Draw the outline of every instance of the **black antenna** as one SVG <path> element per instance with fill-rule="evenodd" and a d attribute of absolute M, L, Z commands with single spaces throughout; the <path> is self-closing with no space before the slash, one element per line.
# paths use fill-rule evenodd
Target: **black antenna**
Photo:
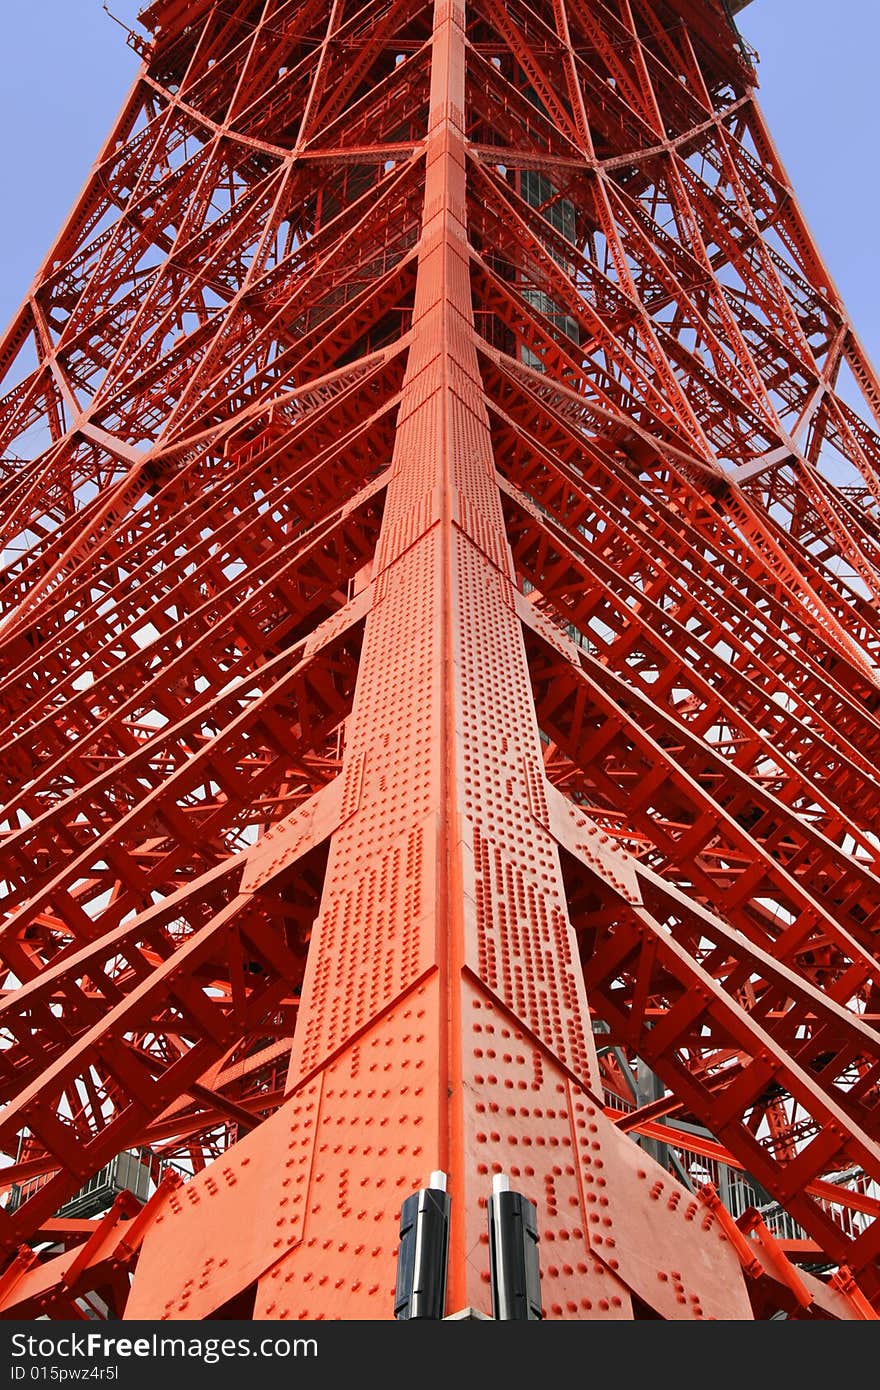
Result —
<path fill-rule="evenodd" d="M 436 1170 L 430 1176 L 429 1185 L 406 1198 L 401 1208 L 400 1230 L 394 1315 L 396 1319 L 442 1319 L 445 1311 L 447 1276 L 450 1198 L 446 1191 L 446 1174 Z"/>
<path fill-rule="evenodd" d="M 510 1190 L 507 1175 L 499 1174 L 493 1178 L 493 1195 L 489 1198 L 488 1213 L 493 1316 L 497 1320 L 542 1320 L 537 1220 L 536 1206 L 521 1194 Z"/>

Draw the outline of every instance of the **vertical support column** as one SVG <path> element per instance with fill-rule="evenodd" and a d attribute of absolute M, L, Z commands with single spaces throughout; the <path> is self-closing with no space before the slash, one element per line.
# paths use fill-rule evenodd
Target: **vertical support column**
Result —
<path fill-rule="evenodd" d="M 313 929 L 284 1106 L 231 1153 L 218 1183 L 213 1170 L 187 1187 L 186 1201 L 143 1253 L 150 1278 L 131 1294 L 132 1316 L 150 1316 L 158 1288 L 167 1300 L 161 1316 L 184 1316 L 254 1295 L 256 1318 L 392 1319 L 402 1203 L 438 1169 L 447 1174 L 451 1204 L 446 1311 L 492 1312 L 487 1207 L 494 1175 L 503 1173 L 536 1210 L 541 1257 L 541 1296 L 547 1317 L 631 1317 L 630 1287 L 666 1316 L 748 1315 L 736 1257 L 707 1226 L 695 1226 L 696 1203 L 676 1214 L 684 1191 L 602 1115 L 598 1069 L 574 936 L 568 916 L 493 455 L 472 314 L 466 217 L 465 22 L 462 0 L 435 0 L 430 111 L 424 154 L 425 195 L 411 338 L 343 768 L 338 829 L 332 834 L 320 913 Z M 235 1267 L 216 1268 L 204 1197 L 238 1233 Z M 184 1239 L 190 1276 L 168 1296 L 165 1272 Z"/>
<path fill-rule="evenodd" d="M 311 1153 L 302 1242 L 264 1283 L 278 1317 L 278 1294 L 302 1316 L 391 1317 L 398 1215 L 402 1201 L 434 1168 L 447 1171 L 452 1205 L 448 1307 L 490 1308 L 485 1212 L 494 1170 L 510 1171 L 537 1206 L 544 1234 L 567 1240 L 567 1258 L 588 1258 L 570 1090 L 597 1085 L 595 1055 L 543 788 L 543 771 L 473 330 L 466 223 L 465 84 L 466 46 L 462 0 L 436 0 L 431 97 L 425 153 L 425 198 L 412 336 L 356 695 L 347 737 L 345 822 L 332 839 L 322 908 L 313 935 L 290 1071 L 291 1106 L 305 1087 L 321 1083 L 318 1111 L 301 1117 Z"/>

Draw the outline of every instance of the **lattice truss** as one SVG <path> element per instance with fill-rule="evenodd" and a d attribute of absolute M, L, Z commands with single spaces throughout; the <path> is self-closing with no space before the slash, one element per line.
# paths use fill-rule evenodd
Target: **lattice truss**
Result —
<path fill-rule="evenodd" d="M 145 14 L 144 64 L 76 207 L 0 347 L 2 738 L 2 1146 L 12 1201 L 0 1215 L 5 1249 L 62 1237 L 54 1213 L 121 1150 L 139 1148 L 196 1174 L 280 1107 L 312 930 L 324 892 L 328 844 L 320 817 L 339 795 L 407 366 L 422 235 L 436 9 L 422 0 L 158 0 Z M 869 1297 L 880 1295 L 877 760 L 880 749 L 880 387 L 806 227 L 755 99 L 753 68 L 717 0 L 467 0 L 464 129 L 468 296 L 519 622 L 565 889 L 609 1105 L 631 1100 L 636 1059 L 663 1083 L 623 1127 L 661 1139 L 663 1117 L 690 1124 L 702 1156 L 748 1172 L 798 1224 L 814 1264 L 849 1269 Z M 273 838 L 306 819 L 305 851 L 273 859 Z M 76 1281 L 38 1304 L 58 1312 Z"/>

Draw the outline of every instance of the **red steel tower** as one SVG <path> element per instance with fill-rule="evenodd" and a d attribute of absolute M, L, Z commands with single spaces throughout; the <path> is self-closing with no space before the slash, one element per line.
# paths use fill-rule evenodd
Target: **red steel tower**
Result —
<path fill-rule="evenodd" d="M 491 1311 L 486 1202 L 498 1173 L 537 1207 L 545 1318 L 871 1318 L 880 1302 L 880 994 L 877 982 L 880 707 L 880 387 L 803 220 L 755 98 L 755 73 L 726 0 L 157 0 L 143 14 L 142 70 L 74 209 L 0 347 L 2 897 L 2 1316 L 392 1318 L 401 1202 L 444 1171 L 451 1203 L 446 1313 Z"/>

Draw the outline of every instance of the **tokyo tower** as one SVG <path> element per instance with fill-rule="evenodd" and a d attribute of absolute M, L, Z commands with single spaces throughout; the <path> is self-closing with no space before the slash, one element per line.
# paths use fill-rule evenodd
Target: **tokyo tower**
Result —
<path fill-rule="evenodd" d="M 880 838 L 880 385 L 804 220 L 758 104 L 752 55 L 736 29 L 736 0 L 157 0 L 141 13 L 140 72 L 75 206 L 0 345 L 0 961 L 0 1316 L 9 1319 L 872 1319 L 880 1306 Z"/>

